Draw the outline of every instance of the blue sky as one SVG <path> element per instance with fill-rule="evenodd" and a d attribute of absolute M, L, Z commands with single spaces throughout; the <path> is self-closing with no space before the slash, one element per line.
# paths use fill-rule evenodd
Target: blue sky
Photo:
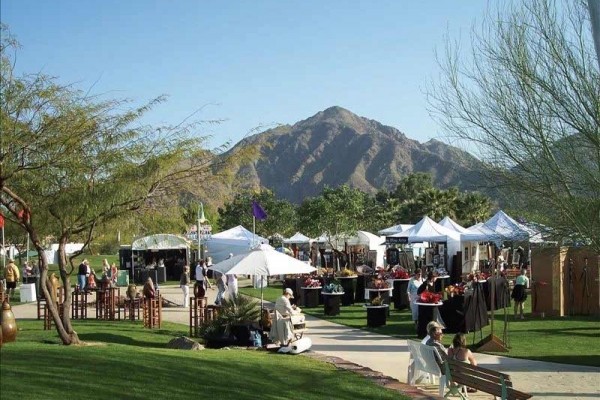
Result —
<path fill-rule="evenodd" d="M 471 24 L 481 21 L 488 4 L 486 0 L 393 0 L 347 1 L 317 0 L 290 1 L 280 0 L 233 1 L 175 0 L 1 0 L 0 17 L 23 46 L 18 55 L 17 68 L 24 72 L 41 72 L 58 77 L 62 83 L 74 83 L 82 89 L 118 98 L 130 98 L 139 104 L 162 94 L 170 95 L 168 101 L 154 109 L 146 118 L 146 122 L 176 124 L 197 110 L 196 118 L 204 120 L 224 119 L 219 125 L 206 125 L 198 134 L 213 134 L 211 145 L 216 146 L 228 140 L 235 143 L 255 127 L 281 123 L 292 124 L 333 105 L 344 107 L 357 114 L 396 127 L 409 137 L 423 142 L 432 138 L 443 139 L 443 133 L 428 114 L 425 91 L 432 80 L 436 80 L 439 72 L 435 59 L 435 50 L 442 51 L 447 34 L 467 45 Z"/>

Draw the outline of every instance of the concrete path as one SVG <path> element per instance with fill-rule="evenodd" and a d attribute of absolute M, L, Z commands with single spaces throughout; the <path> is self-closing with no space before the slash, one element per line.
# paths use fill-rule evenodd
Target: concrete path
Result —
<path fill-rule="evenodd" d="M 409 355 L 406 340 L 398 339 L 336 324 L 307 315 L 307 334 L 313 342 L 312 350 L 325 355 L 337 357 L 372 369 L 406 383 Z M 476 353 L 479 365 L 510 374 L 516 389 L 533 394 L 535 399 L 572 400 L 600 399 L 600 368 L 517 359 Z M 189 321 L 188 309 L 180 307 L 164 307 L 163 312 L 163 320 L 188 325 Z M 36 303 L 30 303 L 12 307 L 17 319 L 36 318 Z M 178 287 L 162 286 L 161 293 L 166 299 L 178 305 L 182 304 L 182 290 Z M 491 399 L 492 396 L 480 393 L 468 394 L 470 399 Z M 208 289 L 207 294 L 209 305 L 213 303 L 217 291 Z M 434 387 L 423 387 L 429 394 L 436 394 L 438 389 Z M 87 315 L 95 315 L 93 310 Z M 592 345 L 599 345 L 598 340 Z"/>

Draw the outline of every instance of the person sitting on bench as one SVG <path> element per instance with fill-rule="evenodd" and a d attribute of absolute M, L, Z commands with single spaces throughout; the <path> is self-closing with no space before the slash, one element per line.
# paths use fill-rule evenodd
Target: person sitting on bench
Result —
<path fill-rule="evenodd" d="M 452 342 L 452 346 L 448 350 L 448 358 L 459 361 L 467 363 L 477 367 L 477 362 L 473 354 L 466 346 L 466 336 L 462 333 L 457 333 L 454 337 Z M 467 388 L 467 392 L 472 393 L 477 392 L 477 390 L 473 388 Z"/>
<path fill-rule="evenodd" d="M 436 349 L 435 356 L 437 362 L 443 374 L 444 368 L 443 363 L 447 357 L 447 350 L 443 344 L 441 343 L 441 339 L 443 335 L 443 329 L 442 325 L 435 321 L 432 321 L 427 325 L 430 338 L 426 343 L 426 345 L 434 347 Z"/>

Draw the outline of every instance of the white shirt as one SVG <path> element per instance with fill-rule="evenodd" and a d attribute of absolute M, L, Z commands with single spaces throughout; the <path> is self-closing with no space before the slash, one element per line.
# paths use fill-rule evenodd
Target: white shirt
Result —
<path fill-rule="evenodd" d="M 295 311 L 292 306 L 289 299 L 284 295 L 281 295 L 276 301 L 275 306 L 275 310 L 279 312 L 282 316 L 286 316 L 291 315 L 295 313 Z"/>
<path fill-rule="evenodd" d="M 203 269 L 200 263 L 198 263 L 195 269 L 195 277 L 196 281 L 202 281 L 204 280 Z"/>

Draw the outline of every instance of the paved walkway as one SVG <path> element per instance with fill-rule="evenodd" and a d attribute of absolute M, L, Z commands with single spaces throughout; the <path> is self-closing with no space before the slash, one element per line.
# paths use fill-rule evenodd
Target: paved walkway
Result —
<path fill-rule="evenodd" d="M 377 371 L 403 382 L 407 382 L 407 371 L 409 355 L 406 340 L 394 338 L 336 324 L 307 315 L 307 334 L 313 342 L 312 350 L 321 354 L 340 358 Z M 515 388 L 522 391 L 533 394 L 535 399 L 572 400 L 600 399 L 600 368 L 570 365 L 510 358 L 476 353 L 479 365 L 510 374 Z M 188 325 L 189 321 L 188 309 L 177 307 L 164 307 L 163 312 L 163 320 Z M 36 309 L 35 302 L 12 307 L 16 318 L 36 318 Z M 182 305 L 182 292 L 180 288 L 163 286 L 160 293 L 168 300 Z M 468 394 L 472 400 L 493 398 L 484 393 Z M 210 305 L 214 300 L 216 291 L 208 289 L 207 294 Z M 431 394 L 438 393 L 435 387 L 424 388 Z M 88 311 L 92 316 L 94 311 Z"/>

